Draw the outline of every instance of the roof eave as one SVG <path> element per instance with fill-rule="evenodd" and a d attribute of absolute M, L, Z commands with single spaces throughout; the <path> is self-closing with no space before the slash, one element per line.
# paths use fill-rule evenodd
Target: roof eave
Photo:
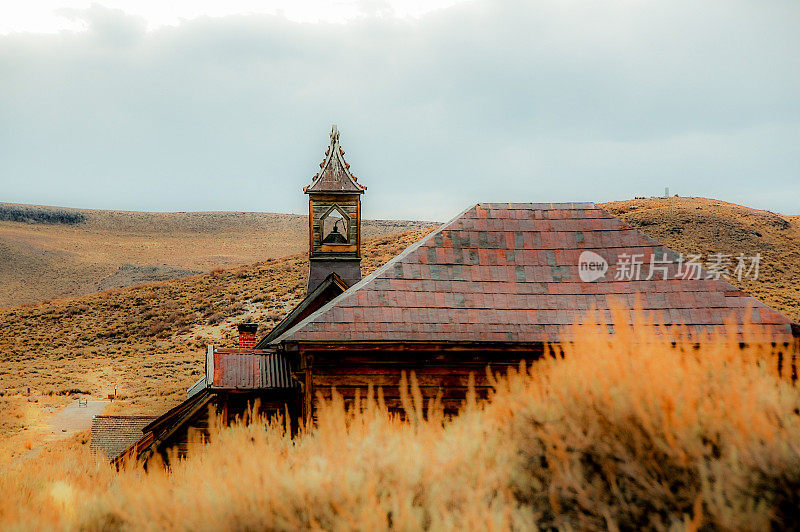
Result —
<path fill-rule="evenodd" d="M 335 285 L 344 292 L 349 288 L 337 273 L 332 272 L 309 294 L 284 317 L 264 338 L 257 343 L 256 349 L 263 349 L 269 347 L 271 342 L 290 328 L 283 324 L 291 323 L 292 319 L 299 314 L 328 289 L 330 286 Z"/>
<path fill-rule="evenodd" d="M 319 190 L 313 190 L 311 184 L 303 189 L 304 193 L 309 194 L 315 194 L 319 193 L 321 194 L 340 195 L 344 195 L 363 194 L 367 187 L 360 188 L 357 190 L 352 190 L 348 191 L 342 190 L 327 190 L 323 189 Z"/>

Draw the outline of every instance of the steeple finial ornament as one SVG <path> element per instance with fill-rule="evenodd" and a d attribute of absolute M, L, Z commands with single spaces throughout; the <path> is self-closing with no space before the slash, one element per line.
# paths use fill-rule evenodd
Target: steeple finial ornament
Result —
<path fill-rule="evenodd" d="M 336 124 L 333 123 L 330 134 L 330 144 L 325 153 L 325 158 L 320 165 L 320 171 L 314 175 L 312 184 L 304 188 L 305 193 L 320 192 L 343 193 L 363 193 L 367 187 L 360 185 L 355 177 L 350 171 L 350 166 L 344 159 L 344 151 L 339 144 L 340 133 Z"/>

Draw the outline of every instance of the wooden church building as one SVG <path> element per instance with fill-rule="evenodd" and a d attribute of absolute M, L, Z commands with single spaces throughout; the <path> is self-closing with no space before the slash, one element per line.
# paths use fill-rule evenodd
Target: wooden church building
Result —
<path fill-rule="evenodd" d="M 698 278 L 682 278 L 679 256 L 592 203 L 488 203 L 471 206 L 365 278 L 361 279 L 361 198 L 366 189 L 350 172 L 334 125 L 321 170 L 304 190 L 309 200 L 309 276 L 307 297 L 264 337 L 256 341 L 254 328 L 241 327 L 239 349 L 207 348 L 205 376 L 189 390 L 187 400 L 142 428 L 142 437 L 120 456 L 144 459 L 177 446 L 179 453 L 188 452 L 193 432 L 204 430 L 210 404 L 229 421 L 239 416 L 258 398 L 263 411 L 287 412 L 295 419 L 312 420 L 317 400 L 330 396 L 332 386 L 347 399 L 364 393 L 368 385 L 381 387 L 388 407 L 400 408 L 399 384 L 402 372 L 415 372 L 423 397 L 442 397 L 446 410 L 456 411 L 463 402 L 472 373 L 479 395 L 487 392 L 486 366 L 500 373 L 509 366 L 541 357 L 547 345 L 567 341 L 566 326 L 580 320 L 588 309 L 608 309 L 618 301 L 632 307 L 636 302 L 663 325 L 681 324 L 696 332 L 723 331 L 730 316 L 735 324 L 751 322 L 790 357 L 796 355 L 800 328 L 786 317 L 728 283 L 700 273 Z M 595 279 L 582 281 L 579 266 L 586 251 L 600 264 L 613 265 L 626 256 L 658 257 L 659 275 L 617 278 L 610 270 Z"/>

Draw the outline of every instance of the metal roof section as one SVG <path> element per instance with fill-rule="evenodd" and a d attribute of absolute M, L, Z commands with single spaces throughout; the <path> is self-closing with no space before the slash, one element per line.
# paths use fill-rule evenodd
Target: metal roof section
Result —
<path fill-rule="evenodd" d="M 215 349 L 213 353 L 211 372 L 213 379 L 209 387 L 213 389 L 261 390 L 270 389 L 288 389 L 296 387 L 297 383 L 292 379 L 290 364 L 284 355 L 273 351 L 255 350 L 244 351 L 237 349 Z"/>
<path fill-rule="evenodd" d="M 209 345 L 207 349 L 206 362 L 206 375 L 202 382 L 198 381 L 190 389 L 191 397 L 203 390 L 247 390 L 290 389 L 299 385 L 292 379 L 290 364 L 283 353 L 278 353 L 273 350 L 226 348 L 219 348 Z"/>

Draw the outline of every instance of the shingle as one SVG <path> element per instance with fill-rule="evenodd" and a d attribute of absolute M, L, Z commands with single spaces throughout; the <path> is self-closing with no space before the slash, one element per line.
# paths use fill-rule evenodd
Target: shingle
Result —
<path fill-rule="evenodd" d="M 92 421 L 90 449 L 107 454 L 109 459 L 115 459 L 124 451 L 139 440 L 143 435 L 142 429 L 157 418 L 153 416 L 95 416 Z"/>
<path fill-rule="evenodd" d="M 665 252 L 673 262 L 677 255 L 591 203 L 568 204 L 480 204 L 424 239 L 415 249 L 389 262 L 358 287 L 355 294 L 341 297 L 287 333 L 281 340 L 293 341 L 330 340 L 379 341 L 391 338 L 432 341 L 463 340 L 479 341 L 497 337 L 507 341 L 557 341 L 563 338 L 563 327 L 592 308 L 605 309 L 602 316 L 610 323 L 609 305 L 623 303 L 629 306 L 637 302 L 663 323 L 683 323 L 702 328 L 723 327 L 724 318 L 732 312 L 739 323 L 745 322 L 745 308 L 756 307 L 765 331 L 782 338 L 790 336 L 788 319 L 721 280 L 673 279 L 677 264 L 667 265 L 672 276 L 666 281 L 657 276 L 647 281 L 649 258 L 644 263 L 640 280 L 615 280 L 614 266 L 622 254 L 662 257 Z M 610 265 L 605 277 L 593 282 L 581 282 L 578 266 L 580 254 L 589 250 L 603 257 Z M 356 311 L 343 313 L 337 307 L 356 305 Z M 314 321 L 327 324 L 326 329 L 315 329 Z"/>

